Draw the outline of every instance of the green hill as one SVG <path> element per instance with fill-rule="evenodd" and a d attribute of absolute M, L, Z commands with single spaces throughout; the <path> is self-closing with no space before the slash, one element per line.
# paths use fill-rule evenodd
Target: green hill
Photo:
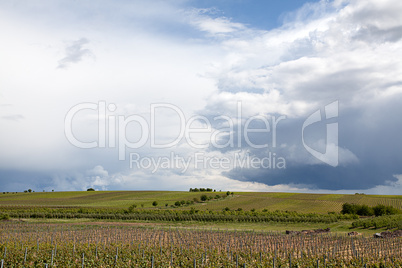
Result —
<path fill-rule="evenodd" d="M 305 213 L 315 213 L 340 212 L 343 203 L 347 202 L 372 206 L 379 204 L 389 205 L 402 210 L 402 195 L 387 196 L 355 194 L 357 195 L 335 194 L 316 194 L 294 193 L 250 192 L 235 192 L 233 196 L 231 195 L 223 199 L 213 199 L 209 201 L 191 204 L 190 206 L 200 210 L 207 210 L 219 211 L 227 207 L 233 210 L 240 208 L 244 210 L 250 210 L 254 208 L 258 211 L 265 209 L 269 211 L 282 210 L 295 211 Z M 170 207 L 178 200 L 193 201 L 195 197 L 198 201 L 203 194 L 213 197 L 217 195 L 226 196 L 226 192 L 191 192 L 169 191 L 96 191 L 90 192 L 85 191 L 81 192 L 58 192 L 10 193 L 0 194 L 0 207 L 7 206 L 18 206 L 63 207 L 121 208 L 126 208 L 135 203 L 138 207 L 153 208 L 152 202 L 157 200 L 159 208 L 165 208 L 165 203 Z M 189 209 L 189 206 L 183 206 L 175 209 Z"/>

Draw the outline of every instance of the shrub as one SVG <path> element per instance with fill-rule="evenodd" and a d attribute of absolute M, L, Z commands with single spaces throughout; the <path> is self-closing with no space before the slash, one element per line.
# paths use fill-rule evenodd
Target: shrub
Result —
<path fill-rule="evenodd" d="M 137 206 L 136 204 L 132 204 L 128 209 L 129 212 L 133 212 L 134 210 Z"/>
<path fill-rule="evenodd" d="M 395 208 L 391 206 L 387 206 L 379 204 L 380 205 L 376 205 L 378 206 L 373 207 L 374 215 L 377 216 L 390 215 L 394 215 L 399 213 L 398 209 Z"/>
<path fill-rule="evenodd" d="M 200 200 L 204 202 L 208 200 L 208 199 L 207 195 L 203 195 L 199 198 L 202 199 Z"/>
<path fill-rule="evenodd" d="M 355 214 L 357 213 L 357 209 L 355 204 L 345 203 L 342 206 L 342 208 L 341 213 L 344 214 Z"/>
<path fill-rule="evenodd" d="M 155 207 L 159 204 L 158 203 L 157 201 L 153 201 L 152 205 Z"/>
<path fill-rule="evenodd" d="M 374 215 L 374 213 L 373 208 L 370 207 L 366 205 L 361 205 L 357 210 L 357 214 L 361 216 L 370 216 Z"/>
<path fill-rule="evenodd" d="M 366 205 L 362 205 L 354 204 L 344 203 L 342 207 L 342 209 L 341 213 L 344 214 L 356 214 L 362 216 L 369 216 L 376 215 L 374 216 L 392 215 L 397 214 L 401 211 L 391 206 L 387 206 L 383 205 L 380 204 L 374 207 L 370 207 Z"/>
<path fill-rule="evenodd" d="M 0 216 L 0 220 L 8 220 L 10 218 L 9 214 L 5 213 L 6 214 L 1 214 Z"/>

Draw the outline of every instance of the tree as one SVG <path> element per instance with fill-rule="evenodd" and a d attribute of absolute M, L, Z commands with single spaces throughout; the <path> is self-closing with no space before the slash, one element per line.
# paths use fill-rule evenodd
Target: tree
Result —
<path fill-rule="evenodd" d="M 230 195 L 230 191 L 227 191 L 226 195 L 229 196 Z"/>
<path fill-rule="evenodd" d="M 94 191 L 96 190 L 92 188 L 88 188 L 87 191 Z"/>
<path fill-rule="evenodd" d="M 361 216 L 370 216 L 374 215 L 374 213 L 373 208 L 370 207 L 366 205 L 361 205 L 359 209 L 357 210 L 357 214 Z"/>
<path fill-rule="evenodd" d="M 157 201 L 153 201 L 152 205 L 155 207 L 159 204 L 158 203 Z"/>
<path fill-rule="evenodd" d="M 342 206 L 342 208 L 341 213 L 344 214 L 356 214 L 357 212 L 356 206 L 353 204 L 348 203 L 344 203 Z"/>
<path fill-rule="evenodd" d="M 31 193 L 32 191 L 32 189 L 28 189 L 28 192 Z"/>
<path fill-rule="evenodd" d="M 373 209 L 375 216 L 390 215 L 397 214 L 398 212 L 399 211 L 395 208 L 391 206 L 387 206 L 380 204 L 374 207 L 373 208 Z"/>
<path fill-rule="evenodd" d="M 207 195 L 203 195 L 199 198 L 202 199 L 200 200 L 204 202 L 208 200 L 208 199 Z"/>

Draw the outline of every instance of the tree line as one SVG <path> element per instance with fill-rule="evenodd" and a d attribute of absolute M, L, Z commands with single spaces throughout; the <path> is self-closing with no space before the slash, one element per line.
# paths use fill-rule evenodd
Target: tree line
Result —
<path fill-rule="evenodd" d="M 388 206 L 380 204 L 373 207 L 369 207 L 368 205 L 363 205 L 347 203 L 342 204 L 342 209 L 341 213 L 344 214 L 353 214 L 361 216 L 374 216 L 379 217 L 377 216 L 392 215 L 399 214 L 401 211 L 391 206 Z"/>

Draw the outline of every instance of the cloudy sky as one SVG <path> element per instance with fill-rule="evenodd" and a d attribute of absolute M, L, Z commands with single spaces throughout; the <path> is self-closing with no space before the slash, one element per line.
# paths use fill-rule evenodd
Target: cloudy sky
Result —
<path fill-rule="evenodd" d="M 2 191 L 43 190 L 84 190 L 90 186 L 100 190 L 187 190 L 191 187 L 210 187 L 218 190 L 247 191 L 271 191 L 400 194 L 402 190 L 402 34 L 402 2 L 398 0 L 273 1 L 245 0 L 163 0 L 76 1 L 60 0 L 0 1 L 0 181 Z"/>

